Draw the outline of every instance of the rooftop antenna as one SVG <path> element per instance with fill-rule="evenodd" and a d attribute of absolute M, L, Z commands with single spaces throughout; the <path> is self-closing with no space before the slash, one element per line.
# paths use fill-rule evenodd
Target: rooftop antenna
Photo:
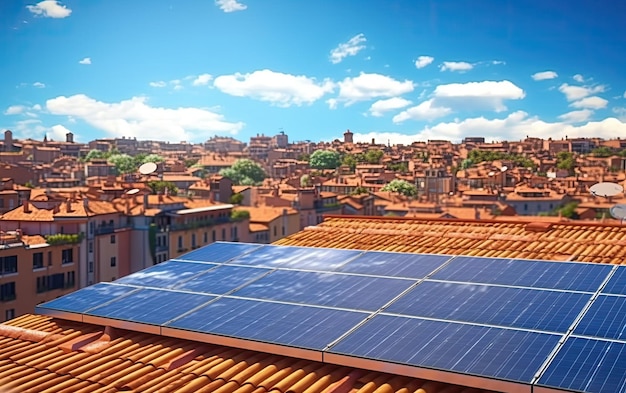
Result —
<path fill-rule="evenodd" d="M 626 219 L 626 204 L 617 204 L 610 208 L 610 213 L 613 218 L 618 219 L 620 220 L 620 224 L 623 224 L 624 219 Z"/>
<path fill-rule="evenodd" d="M 149 175 L 153 173 L 157 170 L 157 164 L 153 162 L 149 162 L 142 164 L 139 168 L 139 172 L 143 175 Z"/>

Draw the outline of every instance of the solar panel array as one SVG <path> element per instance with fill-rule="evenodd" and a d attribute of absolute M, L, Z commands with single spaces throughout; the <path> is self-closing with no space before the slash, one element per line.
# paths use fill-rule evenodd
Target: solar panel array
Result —
<path fill-rule="evenodd" d="M 347 250 L 218 242 L 120 279 L 112 283 L 100 283 L 40 305 L 37 312 L 88 322 L 100 323 L 181 337 L 190 337 L 224 345 L 240 344 L 280 354 L 378 370 L 391 370 L 411 376 L 498 390 L 601 392 L 626 392 L 626 268 L 598 264 Z"/>

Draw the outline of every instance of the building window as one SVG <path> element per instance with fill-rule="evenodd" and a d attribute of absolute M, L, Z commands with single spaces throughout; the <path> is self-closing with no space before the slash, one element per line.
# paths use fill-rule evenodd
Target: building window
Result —
<path fill-rule="evenodd" d="M 68 264 L 73 263 L 73 249 L 71 248 L 67 249 L 62 250 L 62 264 Z"/>
<path fill-rule="evenodd" d="M 49 290 L 62 289 L 64 286 L 65 277 L 64 273 L 57 273 L 59 274 L 55 274 L 48 276 L 47 277 L 47 289 Z"/>
<path fill-rule="evenodd" d="M 193 234 L 191 236 L 191 245 L 192 249 L 195 248 L 196 248 L 196 236 L 197 235 Z"/>
<path fill-rule="evenodd" d="M 12 256 L 8 256 L 0 258 L 0 271 L 2 274 L 6 274 L 17 273 L 18 271 L 17 257 L 18 256 L 14 255 Z"/>
<path fill-rule="evenodd" d="M 226 239 L 226 229 L 224 228 L 222 228 L 222 240 L 225 241 Z"/>
<path fill-rule="evenodd" d="M 90 241 L 88 243 L 88 251 L 89 253 L 93 253 L 93 243 L 94 242 Z"/>
<path fill-rule="evenodd" d="M 16 299 L 15 284 L 15 282 L 11 282 L 0 285 L 0 301 L 10 301 Z"/>
<path fill-rule="evenodd" d="M 214 229 L 212 232 L 212 242 L 215 242 L 216 240 L 216 232 Z"/>
<path fill-rule="evenodd" d="M 15 316 L 15 309 L 7 309 L 5 312 L 5 320 L 7 321 L 13 319 Z"/>
<path fill-rule="evenodd" d="M 205 245 L 208 241 L 208 232 L 204 231 L 206 232 L 204 232 L 203 241 Z"/>
<path fill-rule="evenodd" d="M 274 236 L 277 236 L 277 226 L 274 226 L 273 228 L 273 232 Z"/>
<path fill-rule="evenodd" d="M 285 229 L 284 225 L 283 227 L 282 225 L 282 236 L 285 236 L 285 231 L 286 233 Z"/>
<path fill-rule="evenodd" d="M 33 269 L 39 269 L 44 267 L 44 263 L 43 252 L 38 252 L 33 254 Z"/>
<path fill-rule="evenodd" d="M 180 236 L 178 238 L 178 250 L 182 250 L 183 248 L 183 238 L 184 237 Z"/>
<path fill-rule="evenodd" d="M 74 287 L 75 283 L 75 272 L 73 271 L 69 271 L 71 272 L 67 272 L 66 288 Z"/>
<path fill-rule="evenodd" d="M 93 262 L 89 262 L 88 268 L 88 272 L 91 273 L 93 273 L 94 267 L 94 266 Z"/>
<path fill-rule="evenodd" d="M 110 266 L 112 267 L 116 267 L 116 257 L 111 257 L 110 262 Z"/>
<path fill-rule="evenodd" d="M 43 277 L 37 277 L 36 280 L 36 287 L 37 293 L 41 293 L 46 291 L 47 290 L 46 285 L 46 281 L 47 277 L 45 276 L 41 276 Z"/>
<path fill-rule="evenodd" d="M 116 235 L 111 235 L 110 239 L 110 243 L 113 244 L 117 243 L 116 242 Z"/>

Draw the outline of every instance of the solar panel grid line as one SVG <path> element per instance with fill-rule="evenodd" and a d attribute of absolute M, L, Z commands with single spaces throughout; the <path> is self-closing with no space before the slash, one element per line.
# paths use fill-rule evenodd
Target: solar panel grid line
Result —
<path fill-rule="evenodd" d="M 339 342 L 375 316 L 382 312 L 385 308 L 392 304 L 398 299 L 402 297 L 409 292 L 416 286 L 424 279 L 417 281 L 412 285 L 399 294 L 384 305 L 378 310 L 374 312 L 362 321 L 357 325 L 356 325 L 351 329 L 326 346 L 323 351 L 327 351 L 331 350 L 333 346 Z"/>
<path fill-rule="evenodd" d="M 220 263 L 227 263 L 231 260 L 242 256 L 264 247 L 265 245 L 253 243 L 238 243 L 220 241 L 216 241 L 199 249 L 193 250 L 185 254 L 179 256 L 176 260 L 185 261 L 201 262 Z M 215 251 L 219 250 L 221 248 L 240 248 L 240 250 L 228 258 L 219 258 L 222 260 L 209 260 L 207 261 L 199 259 L 185 259 L 195 255 L 200 255 Z"/>
<path fill-rule="evenodd" d="M 618 266 L 616 265 L 611 269 L 595 292 L 588 301 L 584 308 L 580 312 L 576 319 L 573 322 L 557 345 L 546 359 L 535 375 L 531 384 L 533 386 L 539 381 L 552 362 L 557 356 L 559 352 L 563 347 L 568 338 L 572 336 L 573 332 L 597 299 L 600 294 L 617 270 Z"/>
<path fill-rule="evenodd" d="M 136 289 L 132 291 L 124 294 L 122 294 L 101 304 L 96 305 L 83 311 L 82 314 L 84 315 L 94 309 L 101 306 L 105 306 L 110 304 L 134 293 L 135 293 L 142 289 L 139 287 L 127 285 L 122 285 L 118 284 L 111 282 L 113 283 L 108 283 L 106 284 L 111 285 L 123 287 L 130 287 Z"/>
<path fill-rule="evenodd" d="M 534 287 L 518 285 L 512 285 L 493 283 L 484 283 L 476 282 L 460 281 L 448 280 L 432 278 L 428 278 L 428 281 L 433 282 L 447 283 L 456 284 L 462 284 L 483 285 L 497 287 L 509 288 L 522 289 L 526 289 L 540 291 L 556 292 L 571 293 L 594 294 L 597 292 L 575 290 L 571 290 L 554 288 L 538 287 Z"/>
<path fill-rule="evenodd" d="M 607 337 L 592 337 L 585 335 L 573 333 L 568 337 L 576 338 L 589 339 L 596 341 L 610 342 L 622 344 L 626 344 L 626 338 L 624 339 L 619 339 Z"/>

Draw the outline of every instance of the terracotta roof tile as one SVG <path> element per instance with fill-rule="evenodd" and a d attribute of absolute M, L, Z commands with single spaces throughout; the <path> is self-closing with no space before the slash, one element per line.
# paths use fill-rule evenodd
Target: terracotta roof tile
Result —
<path fill-rule="evenodd" d="M 534 222 L 532 217 L 527 217 L 525 221 L 500 219 L 496 220 L 466 220 L 340 216 L 327 216 L 322 223 L 279 240 L 275 244 L 286 245 L 425 253 L 553 260 L 562 261 L 567 260 L 619 264 L 625 264 L 626 227 L 613 223 L 549 222 Z"/>
<path fill-rule="evenodd" d="M 147 393 L 154 392 L 204 392 L 221 393 L 284 392 L 305 393 L 338 392 L 444 392 L 455 393 L 480 391 L 458 386 L 322 363 L 244 350 L 134 332 L 54 319 L 46 316 L 25 315 L 0 325 L 0 387 L 8 393 L 29 391 L 46 392 L 104 392 L 131 391 Z M 97 343 L 103 344 L 96 351 Z"/>

